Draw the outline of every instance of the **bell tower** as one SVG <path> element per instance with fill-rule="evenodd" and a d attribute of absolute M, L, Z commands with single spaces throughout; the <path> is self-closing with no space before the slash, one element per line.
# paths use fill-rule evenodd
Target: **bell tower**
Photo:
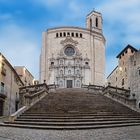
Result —
<path fill-rule="evenodd" d="M 88 14 L 86 18 L 86 28 L 92 31 L 93 31 L 97 32 L 102 33 L 102 17 L 101 13 L 98 12 L 93 10 L 93 11 Z"/>

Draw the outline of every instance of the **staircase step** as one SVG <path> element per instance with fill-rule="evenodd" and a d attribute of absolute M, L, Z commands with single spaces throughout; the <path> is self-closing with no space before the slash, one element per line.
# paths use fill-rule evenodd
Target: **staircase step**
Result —
<path fill-rule="evenodd" d="M 28 125 L 36 125 L 51 126 L 77 126 L 81 125 L 79 126 L 84 125 L 101 125 L 116 124 L 131 123 L 140 123 L 140 120 L 126 120 L 124 121 L 103 121 L 89 122 L 33 122 L 27 121 L 29 122 L 25 121 L 27 122 L 19 121 L 12 122 L 15 124 L 20 124 L 25 125 L 23 124 Z M 9 122 L 4 122 L 7 123 Z"/>
<path fill-rule="evenodd" d="M 88 129 L 94 129 L 109 128 L 120 127 L 135 126 L 140 125 L 140 123 L 125 123 L 121 124 L 116 124 L 100 125 L 94 125 L 88 126 L 90 125 L 75 126 L 45 126 L 35 125 L 31 125 L 27 124 L 29 125 L 14 124 L 0 124 L 0 126 L 11 127 L 25 128 L 32 129 L 45 129 L 52 130 L 50 129 L 55 130 L 73 130 Z"/>
<path fill-rule="evenodd" d="M 26 119 L 90 119 L 103 118 L 103 119 L 106 118 L 135 118 L 133 117 L 138 118 L 140 118 L 139 116 L 128 116 L 123 115 L 119 116 L 21 116 L 17 118 Z"/>
<path fill-rule="evenodd" d="M 117 118 L 95 118 L 83 119 L 85 118 L 78 119 L 74 118 L 76 119 L 66 119 L 68 118 L 62 119 L 51 119 L 53 118 L 47 119 L 32 119 L 34 118 L 28 119 L 23 119 L 21 118 L 15 120 L 17 121 L 22 121 L 27 122 L 25 121 L 30 122 L 28 121 L 33 122 L 88 122 L 103 121 L 116 121 L 131 120 L 140 120 L 140 118 L 119 118 L 115 117 Z"/>
<path fill-rule="evenodd" d="M 62 130 L 81 129 L 91 129 L 102 128 L 119 127 L 136 125 L 140 125 L 140 114 L 119 103 L 116 102 L 106 97 L 100 93 L 88 93 L 83 90 L 76 90 L 70 89 L 66 90 L 64 89 L 60 89 L 62 90 L 57 90 L 56 93 L 51 93 L 46 96 L 24 113 L 20 116 L 13 122 L 5 122 L 5 126 L 20 127 L 24 128 L 51 129 Z"/>

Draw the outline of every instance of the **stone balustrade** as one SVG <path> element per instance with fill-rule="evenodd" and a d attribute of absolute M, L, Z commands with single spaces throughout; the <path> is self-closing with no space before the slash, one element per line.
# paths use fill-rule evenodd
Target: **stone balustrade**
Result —
<path fill-rule="evenodd" d="M 43 84 L 34 85 L 23 87 L 20 88 L 19 97 L 19 99 L 20 109 L 18 110 L 9 117 L 9 121 L 12 122 L 20 115 L 30 108 L 39 101 L 47 95 L 49 90 L 48 86 L 45 83 Z"/>
<path fill-rule="evenodd" d="M 30 105 L 35 103 L 37 101 L 48 92 L 49 88 L 45 83 L 43 84 L 34 85 L 23 87 L 21 87 L 19 92 L 20 104 L 19 102 L 20 106 L 20 107 L 25 106 L 30 106 Z"/>
<path fill-rule="evenodd" d="M 118 88 L 119 87 L 114 87 L 109 85 L 108 87 L 107 85 L 107 87 L 103 89 L 103 94 L 109 97 L 110 98 L 114 99 L 114 100 L 119 102 L 131 108 L 136 108 L 136 99 L 134 98 L 130 98 L 130 90 L 126 89 Z"/>
<path fill-rule="evenodd" d="M 87 89 L 89 91 L 94 92 L 98 92 L 102 93 L 102 92 L 104 88 L 103 86 L 93 85 L 82 85 L 82 88 Z"/>

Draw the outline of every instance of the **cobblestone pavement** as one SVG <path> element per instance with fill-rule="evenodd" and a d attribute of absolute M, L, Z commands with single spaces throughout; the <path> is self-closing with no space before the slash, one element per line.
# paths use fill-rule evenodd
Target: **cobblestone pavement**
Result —
<path fill-rule="evenodd" d="M 132 126 L 130 127 L 111 128 L 103 129 L 84 130 L 72 130 L 68 131 L 54 130 L 46 130 L 26 129 L 18 128 L 4 127 L 0 127 L 0 140 L 140 140 L 140 126 Z"/>

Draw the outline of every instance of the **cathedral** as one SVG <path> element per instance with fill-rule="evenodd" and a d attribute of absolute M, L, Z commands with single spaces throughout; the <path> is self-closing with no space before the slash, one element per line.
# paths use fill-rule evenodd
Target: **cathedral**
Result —
<path fill-rule="evenodd" d="M 68 27 L 70 26 L 62 27 L 58 27 L 52 28 L 47 30 L 42 33 L 42 47 L 40 59 L 40 81 L 42 84 L 45 80 L 48 85 L 51 84 L 55 84 L 59 86 L 59 88 L 79 88 L 83 85 L 98 85 L 103 86 L 105 82 L 105 39 L 103 35 L 102 28 L 102 17 L 101 13 L 94 11 L 93 11 L 86 16 L 86 28 L 76 27 Z"/>

